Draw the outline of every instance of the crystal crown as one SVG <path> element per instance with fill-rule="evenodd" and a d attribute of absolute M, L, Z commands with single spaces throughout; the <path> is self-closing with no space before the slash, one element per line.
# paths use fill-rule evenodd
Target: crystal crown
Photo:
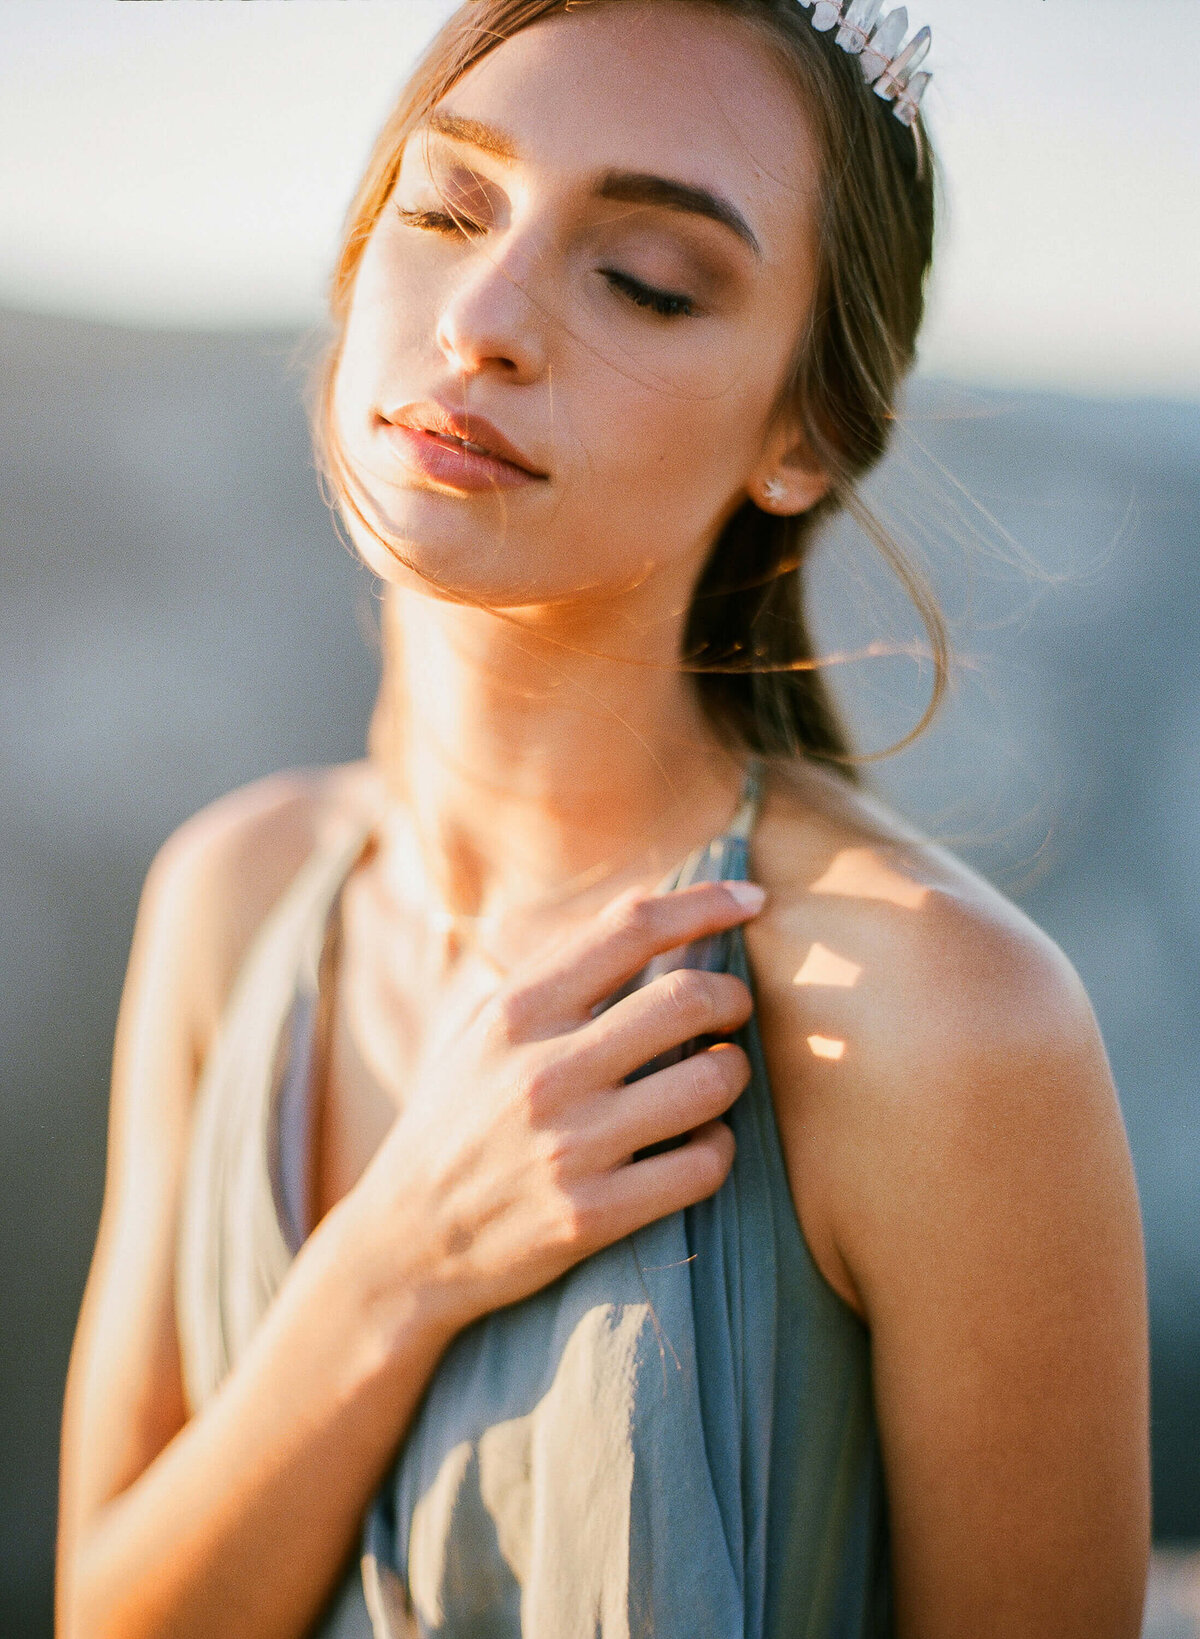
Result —
<path fill-rule="evenodd" d="M 921 69 L 931 47 L 931 30 L 923 27 L 905 44 L 908 22 L 907 8 L 902 5 L 881 18 L 883 0 L 796 0 L 801 7 L 812 12 L 811 22 L 814 30 L 825 33 L 837 28 L 836 43 L 846 54 L 858 56 L 864 77 L 881 99 L 892 102 L 894 116 L 911 129 L 916 124 L 921 100 L 933 75 Z"/>

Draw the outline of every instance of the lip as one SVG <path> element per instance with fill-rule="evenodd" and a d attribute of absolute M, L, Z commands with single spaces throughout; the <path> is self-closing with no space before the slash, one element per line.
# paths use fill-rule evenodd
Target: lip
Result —
<path fill-rule="evenodd" d="M 529 458 L 484 416 L 459 414 L 431 399 L 379 415 L 379 431 L 405 463 L 439 482 L 461 490 L 480 491 L 509 488 L 545 481 L 549 475 L 537 468 Z M 476 448 L 466 448 L 462 441 L 467 441 Z"/>

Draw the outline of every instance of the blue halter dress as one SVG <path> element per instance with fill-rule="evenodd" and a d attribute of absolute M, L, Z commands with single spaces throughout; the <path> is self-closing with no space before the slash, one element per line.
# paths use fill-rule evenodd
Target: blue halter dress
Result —
<path fill-rule="evenodd" d="M 738 1141 L 732 1172 L 715 1196 L 594 1254 L 534 1296 L 483 1317 L 459 1335 L 444 1356 L 364 1520 L 361 1548 L 309 1636 L 313 1639 L 877 1639 L 892 1632 L 885 1500 L 872 1401 L 868 1331 L 818 1272 L 794 1212 L 755 1018 L 734 1035 L 749 1056 L 753 1075 L 727 1117 Z M 235 1365 L 309 1229 L 304 1191 L 312 1109 L 312 1055 L 332 908 L 371 831 L 366 820 L 314 852 L 266 921 L 248 954 L 200 1080 L 185 1188 L 177 1270 L 177 1308 L 186 1387 L 197 1408 Z M 748 875 L 748 844 L 762 793 L 763 763 L 752 760 L 735 821 L 662 880 L 659 890 Z M 662 955 L 604 1005 L 674 966 L 728 970 L 753 986 L 740 929 Z M 656 1070 L 685 1047 L 642 1068 Z"/>

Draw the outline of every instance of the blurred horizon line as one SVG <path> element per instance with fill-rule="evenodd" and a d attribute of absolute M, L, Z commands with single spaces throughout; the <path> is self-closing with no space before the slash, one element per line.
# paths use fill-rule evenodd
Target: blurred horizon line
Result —
<path fill-rule="evenodd" d="M 315 352 L 330 335 L 328 317 L 319 314 L 306 321 L 282 313 L 277 320 L 264 317 L 222 321 L 200 317 L 172 322 L 154 314 L 143 320 L 131 315 L 43 305 L 17 300 L 0 286 L 0 319 L 112 332 L 120 336 L 165 339 L 247 339 L 276 337 L 302 355 L 309 347 Z M 957 369 L 949 359 L 935 355 L 928 363 L 919 357 L 909 380 L 913 383 L 927 382 L 968 393 L 1000 394 L 1035 400 L 1055 399 L 1102 404 L 1160 405 L 1200 408 L 1200 381 L 1177 384 L 1133 382 L 1117 374 L 1106 387 L 1097 380 L 1073 381 L 1051 373 L 1041 377 L 1014 372 L 1006 376 L 967 364 Z"/>

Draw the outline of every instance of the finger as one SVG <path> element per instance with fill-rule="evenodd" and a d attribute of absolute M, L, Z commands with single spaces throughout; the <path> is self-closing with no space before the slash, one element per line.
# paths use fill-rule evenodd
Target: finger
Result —
<path fill-rule="evenodd" d="M 761 908 L 765 892 L 755 884 L 734 881 L 698 884 L 658 895 L 638 889 L 617 897 L 590 922 L 521 977 L 511 994 L 515 1004 L 532 1018 L 549 1023 L 573 1024 L 589 1018 L 595 1006 L 640 972 L 654 956 L 745 922 Z"/>
<path fill-rule="evenodd" d="M 719 1043 L 621 1088 L 604 1109 L 602 1121 L 603 1138 L 598 1152 L 604 1165 L 613 1166 L 632 1160 L 638 1152 L 680 1137 L 713 1122 L 732 1105 L 750 1080 L 751 1067 L 746 1053 L 734 1043 Z"/>
<path fill-rule="evenodd" d="M 655 1221 L 712 1196 L 724 1182 L 732 1166 L 736 1146 L 732 1132 L 724 1121 L 717 1119 L 698 1129 L 679 1147 L 618 1167 L 607 1175 L 597 1192 L 597 1245 L 609 1244 Z"/>
<path fill-rule="evenodd" d="M 661 975 L 629 994 L 576 1030 L 569 1040 L 572 1070 L 586 1086 L 610 1086 L 620 1082 L 659 1055 L 701 1036 L 727 1034 L 745 1025 L 753 1010 L 752 995 L 744 982 L 732 974 L 680 968 Z"/>

